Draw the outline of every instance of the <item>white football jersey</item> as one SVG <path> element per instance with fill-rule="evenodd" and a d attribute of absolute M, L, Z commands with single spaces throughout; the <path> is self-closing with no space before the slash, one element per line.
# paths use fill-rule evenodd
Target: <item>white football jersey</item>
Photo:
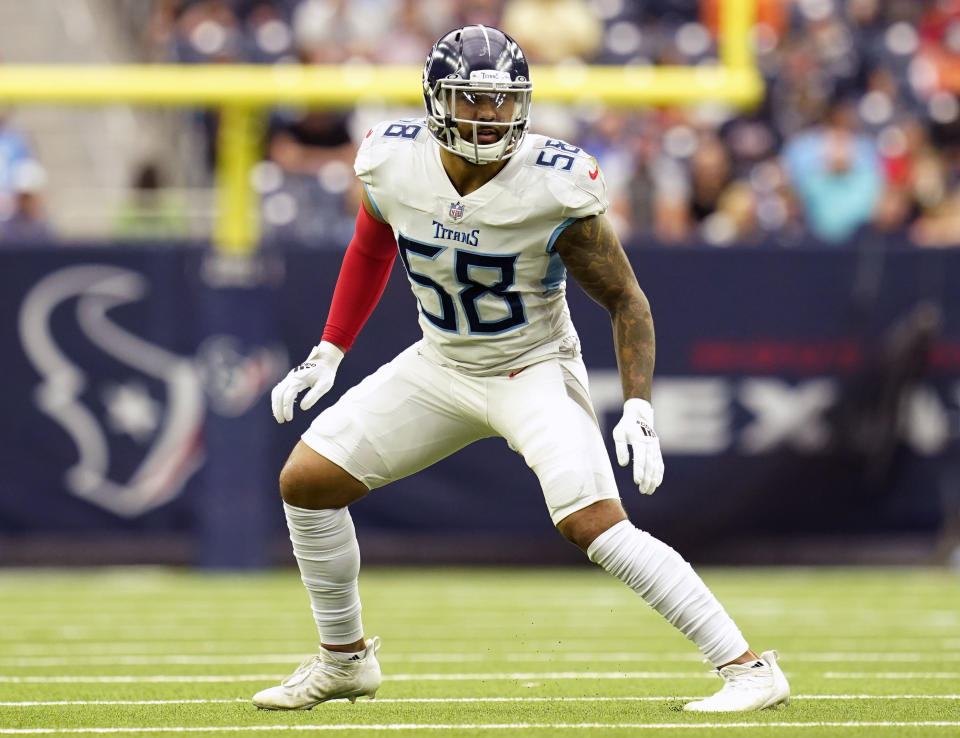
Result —
<path fill-rule="evenodd" d="M 507 373 L 559 352 L 561 344 L 576 337 L 565 298 L 565 269 L 553 246 L 557 237 L 573 220 L 603 213 L 607 207 L 605 183 L 595 160 L 576 146 L 540 135 L 527 134 L 519 150 L 496 176 L 473 193 L 461 197 L 450 181 L 440 160 L 440 150 L 422 120 L 385 121 L 368 132 L 358 151 L 355 169 L 379 215 L 391 225 L 417 303 L 425 347 L 441 362 L 475 374 Z"/>

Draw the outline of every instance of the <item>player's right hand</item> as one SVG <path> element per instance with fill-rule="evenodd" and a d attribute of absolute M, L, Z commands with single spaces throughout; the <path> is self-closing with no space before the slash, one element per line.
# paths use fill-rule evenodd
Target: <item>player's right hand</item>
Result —
<path fill-rule="evenodd" d="M 334 344 L 326 341 L 321 341 L 311 352 L 304 362 L 290 371 L 273 389 L 271 395 L 272 413 L 278 423 L 292 420 L 294 403 L 297 395 L 305 389 L 310 389 L 300 402 L 300 410 L 308 410 L 332 387 L 338 367 L 345 353 Z"/>

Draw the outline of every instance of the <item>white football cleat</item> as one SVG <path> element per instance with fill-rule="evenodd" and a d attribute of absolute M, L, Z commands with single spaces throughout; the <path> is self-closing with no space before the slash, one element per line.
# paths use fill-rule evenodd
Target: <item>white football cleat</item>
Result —
<path fill-rule="evenodd" d="M 726 682 L 720 691 L 708 698 L 686 704 L 683 709 L 687 711 L 714 712 L 753 711 L 789 704 L 790 689 L 787 680 L 778 664 L 779 655 L 777 651 L 771 650 L 762 653 L 758 661 L 745 664 L 730 664 L 718 670 L 719 674 Z"/>
<path fill-rule="evenodd" d="M 305 660 L 292 675 L 283 681 L 280 685 L 263 690 L 253 696 L 252 701 L 258 708 L 277 710 L 308 710 L 325 701 L 348 698 L 353 703 L 359 696 L 367 696 L 373 700 L 382 680 L 380 667 L 376 655 L 381 639 L 375 637 L 366 641 L 366 650 L 356 653 L 352 659 L 344 661 L 337 658 L 324 648 L 320 647 L 320 653 Z"/>

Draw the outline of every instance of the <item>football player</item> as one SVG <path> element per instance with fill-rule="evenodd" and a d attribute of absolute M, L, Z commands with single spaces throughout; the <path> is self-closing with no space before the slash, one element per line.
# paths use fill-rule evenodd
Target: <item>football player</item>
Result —
<path fill-rule="evenodd" d="M 374 695 L 381 683 L 377 638 L 365 639 L 358 590 L 359 550 L 348 506 L 374 489 L 427 467 L 481 437 L 502 436 L 537 474 L 552 520 L 562 535 L 633 590 L 699 647 L 726 683 L 714 696 L 685 705 L 689 711 L 753 711 L 788 702 L 789 688 L 773 650 L 757 655 L 699 576 L 673 549 L 633 525 L 624 511 L 589 395 L 586 372 L 564 294 L 567 272 L 610 314 L 625 402 L 622 417 L 613 432 L 618 462 L 625 466 L 633 453 L 633 478 L 641 493 L 651 494 L 662 481 L 663 464 L 650 401 L 655 332 L 648 302 L 607 218 L 605 182 L 595 160 L 575 145 L 527 132 L 532 86 L 525 55 L 511 38 L 497 29 L 476 25 L 450 31 L 433 46 L 422 74 L 426 119 L 387 121 L 369 131 L 359 148 L 354 168 L 364 187 L 354 235 L 345 256 L 320 344 L 272 390 L 272 410 L 278 423 L 292 420 L 295 398 L 306 389 L 300 408 L 307 411 L 332 386 L 337 368 L 380 297 L 398 250 L 416 299 L 423 338 L 348 391 L 313 421 L 281 470 L 280 489 L 294 551 L 320 633 L 321 649 L 280 685 L 256 693 L 253 703 L 267 709 L 308 709 L 326 700 Z"/>

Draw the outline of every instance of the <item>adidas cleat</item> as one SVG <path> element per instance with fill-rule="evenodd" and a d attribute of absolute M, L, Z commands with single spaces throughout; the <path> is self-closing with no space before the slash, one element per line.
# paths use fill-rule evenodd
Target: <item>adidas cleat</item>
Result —
<path fill-rule="evenodd" d="M 719 675 L 725 680 L 725 684 L 719 692 L 706 699 L 689 703 L 684 706 L 684 711 L 717 712 L 754 711 L 789 704 L 790 691 L 788 682 L 777 662 L 779 655 L 775 650 L 762 652 L 760 659 L 751 664 L 730 664 L 718 670 Z"/>
<path fill-rule="evenodd" d="M 252 701 L 258 708 L 276 710 L 308 710 L 323 702 L 339 699 L 347 699 L 353 702 L 362 695 L 373 699 L 382 681 L 380 668 L 376 655 L 381 639 L 375 637 L 366 641 L 366 648 L 347 661 L 336 658 L 332 653 L 321 647 L 320 652 L 304 661 L 291 676 L 284 680 L 280 685 L 263 690 L 253 696 Z"/>

